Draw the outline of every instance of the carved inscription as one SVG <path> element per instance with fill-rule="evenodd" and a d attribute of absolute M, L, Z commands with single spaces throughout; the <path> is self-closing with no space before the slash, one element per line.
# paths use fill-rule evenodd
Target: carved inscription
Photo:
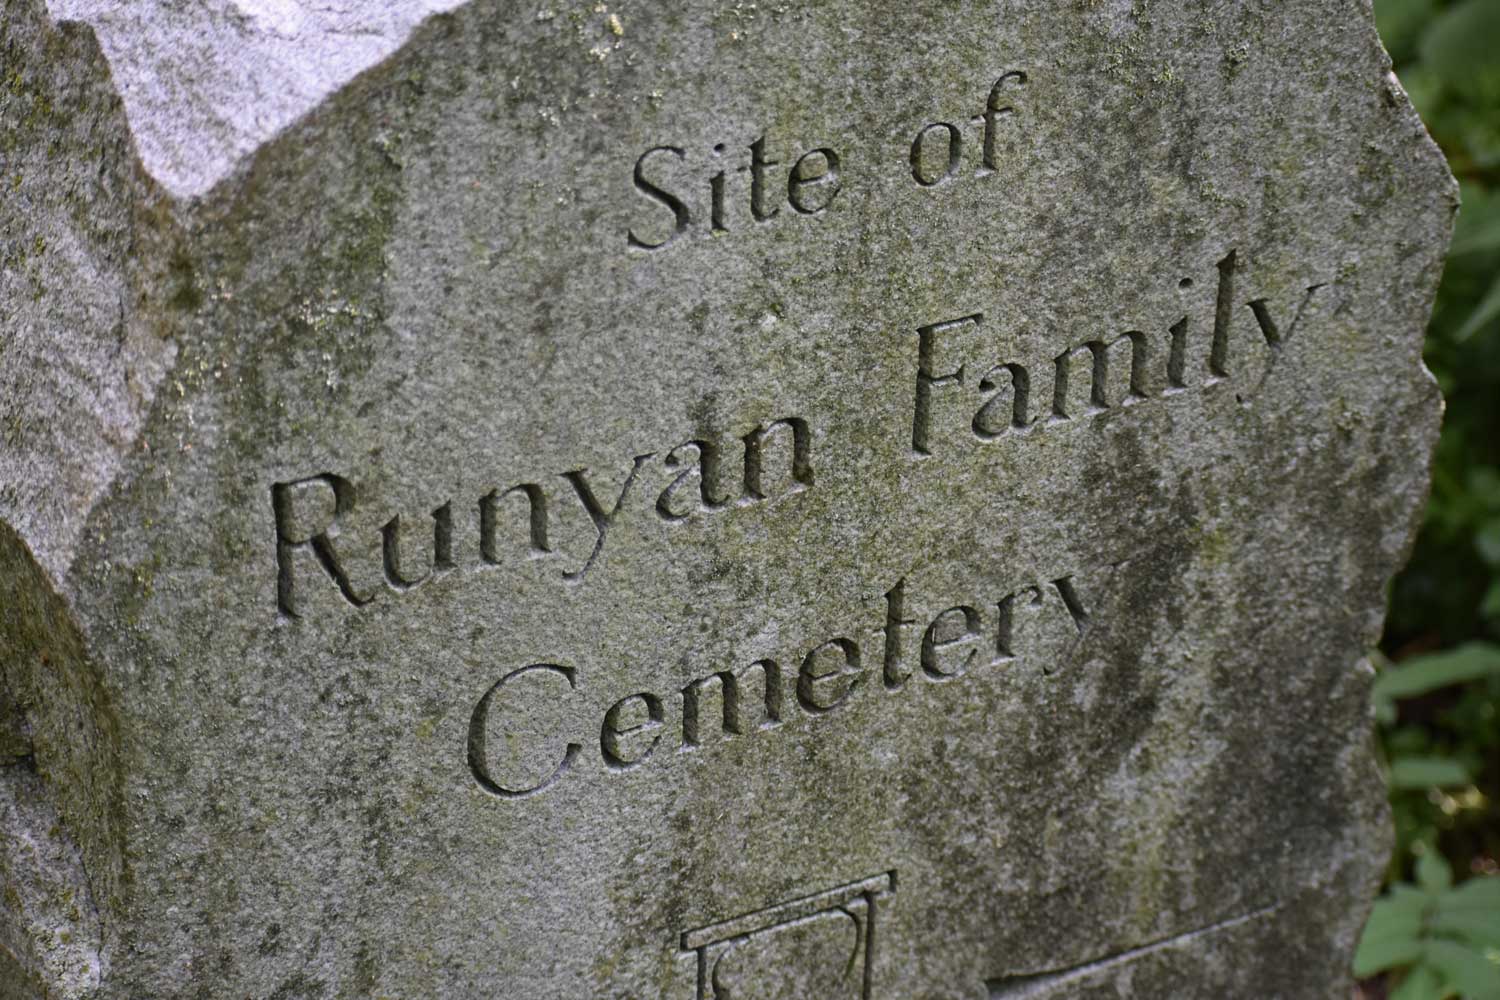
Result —
<path fill-rule="evenodd" d="M 1187 345 L 1194 318 L 1185 315 L 1165 331 L 1129 330 L 1076 342 L 1049 359 L 954 358 L 942 361 L 946 344 L 955 335 L 984 329 L 985 314 L 975 313 L 917 328 L 910 453 L 919 458 L 933 454 L 936 438 L 991 442 L 1196 388 L 1211 387 L 1231 377 L 1232 358 L 1230 334 L 1236 303 L 1237 252 L 1232 250 L 1217 264 L 1218 284 L 1207 353 L 1197 370 L 1190 370 Z M 1273 358 L 1295 332 L 1308 305 L 1323 285 L 1308 286 L 1284 329 L 1276 320 L 1277 312 L 1265 298 L 1253 298 L 1243 302 Z M 968 434 L 964 435 L 951 409 L 962 405 Z M 1191 287 L 1192 279 L 1182 279 L 1182 286 Z"/>
<path fill-rule="evenodd" d="M 691 235 L 719 236 L 740 228 L 773 223 L 786 208 L 788 217 L 818 217 L 830 209 L 850 178 L 846 157 L 829 144 L 794 153 L 775 153 L 765 132 L 737 149 L 722 141 L 707 147 L 707 154 L 684 145 L 664 144 L 645 149 L 634 161 L 630 175 L 631 188 L 647 206 L 626 230 L 626 245 L 634 251 L 662 251 Z M 967 127 L 941 120 L 919 128 L 910 144 L 908 163 L 911 179 L 922 188 L 937 187 L 960 177 L 968 156 L 965 151 Z M 978 179 L 992 175 L 1000 169 L 1002 133 L 1017 111 L 1016 96 L 1029 80 L 1024 70 L 1006 70 L 991 85 L 982 112 L 966 122 L 977 130 L 978 163 L 972 175 Z"/>
<path fill-rule="evenodd" d="M 627 245 L 636 250 L 662 250 L 696 228 L 703 228 L 707 214 L 706 232 L 718 235 L 746 222 L 767 223 L 779 216 L 783 205 L 797 215 L 816 216 L 828 210 L 841 190 L 841 157 L 832 147 L 819 147 L 801 153 L 786 170 L 774 170 L 784 164 L 768 155 L 764 134 L 746 146 L 749 161 L 733 168 L 719 166 L 730 152 L 724 143 L 714 144 L 708 159 L 715 169 L 707 183 L 707 212 L 695 211 L 684 192 L 660 173 L 663 167 L 688 159 L 685 148 L 670 145 L 656 146 L 642 153 L 633 166 L 632 179 L 636 192 L 670 214 L 670 220 L 660 218 L 642 228 L 641 232 L 663 235 L 639 235 L 634 227 L 627 232 Z M 728 198 L 729 174 L 749 175 L 743 186 L 743 213 L 734 212 Z"/>
<path fill-rule="evenodd" d="M 464 746 L 471 775 L 482 790 L 505 801 L 535 796 L 582 770 L 614 775 L 793 724 L 818 725 L 860 699 L 896 696 L 921 685 L 997 676 L 1020 657 L 1028 620 L 1063 622 L 1075 643 L 1092 625 L 1076 573 L 916 615 L 905 577 L 883 590 L 883 619 L 866 629 L 790 643 L 773 655 L 721 666 L 671 691 L 631 690 L 618 664 L 512 663 L 475 695 Z M 614 469 L 566 468 L 545 476 L 507 479 L 463 497 L 433 497 L 420 519 L 397 513 L 366 523 L 371 504 L 352 479 L 332 470 L 270 485 L 276 568 L 275 607 L 283 622 L 303 617 L 310 588 L 337 595 L 352 609 L 419 590 L 437 578 L 537 561 L 556 567 L 554 580 L 579 586 L 610 550 L 608 541 L 624 519 L 647 518 L 667 527 L 787 500 L 815 487 L 814 422 L 801 414 L 737 429 L 731 437 L 695 436 L 660 451 L 625 451 Z M 896 383 L 897 417 L 882 432 L 911 460 L 1022 439 L 1054 428 L 1241 379 L 1253 353 L 1267 377 L 1324 285 L 1313 284 L 1275 300 L 1245 292 L 1240 251 L 1230 248 L 1204 269 L 1213 285 L 1211 308 L 1184 308 L 1177 320 L 1045 341 L 1035 354 L 986 346 L 1001 334 L 985 311 L 974 311 L 915 327 L 910 383 Z M 694 236 L 715 236 L 832 212 L 858 170 L 833 144 L 787 143 L 762 130 L 752 141 L 653 145 L 636 156 L 629 172 L 637 210 L 624 236 L 630 250 L 655 254 Z M 920 197 L 954 183 L 998 176 L 1022 118 L 1032 78 L 1025 70 L 1006 69 L 972 97 L 977 114 L 954 114 L 912 130 L 902 166 Z M 683 949 L 697 956 L 699 998 L 732 996 L 717 970 L 749 940 L 804 921 L 807 898 L 724 924 L 744 929 L 716 936 L 718 925 L 685 935 Z M 1039 982 L 1061 982 L 1158 947 L 1154 944 L 1083 968 L 990 983 L 995 997 L 1028 995 Z M 860 928 L 868 960 L 876 895 L 894 888 L 893 874 L 883 891 L 856 882 L 854 902 L 837 905 Z M 506 726 L 538 704 L 557 710 L 558 726 Z M 358 531 L 362 551 L 373 545 L 379 564 L 345 558 Z M 596 702 L 594 684 L 620 682 L 615 689 Z M 1042 670 L 1071 656 L 1053 647 Z M 1197 288 L 1193 277 L 1179 277 L 1179 290 Z M 818 433 L 836 437 L 845 428 L 820 426 Z"/>
<path fill-rule="evenodd" d="M 599 494 L 594 474 L 584 467 L 558 473 L 564 485 L 525 482 L 494 488 L 458 506 L 449 498 L 431 510 L 431 546 L 418 571 L 418 559 L 404 546 L 401 516 L 396 514 L 381 527 L 382 578 L 358 581 L 340 554 L 336 543 L 359 499 L 353 482 L 332 472 L 271 485 L 277 568 L 276 605 L 281 616 L 298 618 L 300 589 L 322 578 L 336 589 L 351 606 L 364 607 L 380 593 L 403 594 L 439 574 L 501 566 L 501 510 L 519 508 L 525 511 L 524 545 L 531 559 L 556 559 L 550 510 L 558 502 L 575 502 L 586 515 L 594 533 L 588 556 L 579 564 L 560 568 L 561 579 L 568 584 L 579 584 L 601 556 L 613 526 L 634 509 L 637 480 L 657 454 L 635 454 L 617 490 Z M 721 442 L 694 438 L 667 451 L 663 465 L 674 476 L 646 509 L 661 521 L 675 523 L 783 499 L 809 489 L 814 483 L 812 430 L 806 419 L 791 417 L 754 427 L 740 438 L 739 462 L 726 469 Z M 465 525 L 477 538 L 478 563 L 460 567 L 454 558 L 456 525 Z M 777 478 L 766 471 L 773 466 L 788 472 Z"/>
<path fill-rule="evenodd" d="M 909 159 L 912 179 L 921 187 L 935 187 L 959 178 L 965 159 L 965 129 L 951 122 L 941 121 L 927 125 L 918 131 L 911 145 Z M 1021 71 L 1009 71 L 1000 76 L 991 87 L 983 112 L 970 120 L 979 130 L 980 159 L 973 176 L 980 178 L 996 173 L 999 169 L 1000 136 L 1002 123 L 1017 112 L 1011 98 L 1016 91 L 1027 83 L 1027 74 Z"/>
<path fill-rule="evenodd" d="M 1073 575 L 1026 587 L 987 600 L 945 607 L 924 622 L 908 616 L 907 582 L 903 577 L 886 591 L 884 621 L 863 634 L 837 635 L 797 647 L 784 659 L 762 658 L 743 665 L 729 666 L 694 680 L 667 696 L 649 690 L 623 694 L 604 712 L 593 747 L 559 740 L 551 763 L 531 775 L 499 774 L 489 747 L 496 736 L 509 754 L 518 737 L 494 730 L 493 718 L 511 697 L 572 698 L 585 688 L 582 669 L 568 665 L 537 663 L 508 672 L 482 694 L 471 713 L 467 749 L 469 767 L 479 787 L 501 798 L 519 798 L 543 792 L 587 761 L 609 773 L 629 772 L 644 766 L 673 743 L 677 754 L 693 752 L 712 742 L 722 742 L 781 727 L 794 710 L 806 718 L 826 717 L 872 691 L 897 694 L 918 678 L 927 683 L 940 683 L 1003 669 L 1017 660 L 1017 636 L 1029 630 L 1026 619 L 1040 616 L 1067 623 L 1074 634 L 1081 636 L 1091 623 Z"/>
<path fill-rule="evenodd" d="M 567 681 L 549 688 L 554 697 L 571 698 L 585 689 L 584 671 L 576 666 L 538 663 L 508 673 L 480 696 L 471 716 L 467 759 L 479 787 L 506 799 L 538 794 L 589 762 L 607 772 L 629 772 L 646 765 L 670 745 L 679 753 L 781 726 L 795 715 L 809 719 L 831 715 L 870 690 L 898 693 L 914 680 L 941 682 L 997 668 L 1014 658 L 1017 618 L 1050 608 L 1067 615 L 1080 635 L 1091 620 L 1073 575 L 976 602 L 951 605 L 922 622 L 908 615 L 907 581 L 900 578 L 884 592 L 885 620 L 869 634 L 834 635 L 796 648 L 786 658 L 766 657 L 712 672 L 669 694 L 645 690 L 621 693 L 596 723 L 597 740 L 560 744 L 545 768 L 525 774 L 497 773 L 489 751 L 493 711 L 530 680 L 549 676 Z M 939 440 L 986 443 L 1225 381 L 1235 364 L 1230 334 L 1237 304 L 1247 310 L 1273 364 L 1322 285 L 1309 286 L 1293 308 L 1276 309 L 1264 298 L 1239 299 L 1236 289 L 1239 256 L 1232 249 L 1219 262 L 1212 316 L 1199 320 L 1207 350 L 1196 371 L 1187 358 L 1194 317 L 1187 315 L 1153 336 L 1137 329 L 1085 339 L 1044 360 L 939 360 L 950 337 L 983 331 L 985 316 L 979 312 L 917 329 L 911 440 L 913 458 L 930 456 Z M 671 522 L 765 499 L 758 469 L 767 438 L 778 425 L 789 429 L 794 490 L 811 483 L 810 439 L 803 421 L 789 419 L 745 434 L 736 493 L 725 489 L 721 449 L 715 441 L 691 440 L 668 452 L 665 465 L 677 475 L 656 499 L 656 516 Z M 325 537 L 282 533 L 281 545 L 304 545 L 313 563 L 349 597 L 349 586 Z M 598 528 L 592 563 L 626 492 L 606 511 L 571 472 L 576 492 Z M 523 491 L 533 516 L 533 548 L 547 552 L 539 496 Z M 351 501 L 340 483 L 321 476 L 332 495 L 324 503 L 332 518 Z M 439 558 L 449 522 L 447 504 L 434 512 L 434 553 Z M 1050 386 L 1050 401 L 1037 401 L 1039 376 Z M 953 406 L 967 389 L 971 396 L 962 410 Z M 572 580 L 588 569 L 587 563 L 564 576 Z"/>

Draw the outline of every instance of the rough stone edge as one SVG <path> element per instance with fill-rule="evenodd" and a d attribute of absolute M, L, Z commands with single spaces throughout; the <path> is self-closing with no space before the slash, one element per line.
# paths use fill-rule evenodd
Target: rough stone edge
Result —
<path fill-rule="evenodd" d="M 1412 213 L 1439 238 L 1422 260 L 1423 265 L 1405 299 L 1412 304 L 1411 315 L 1393 318 L 1400 340 L 1413 346 L 1415 369 L 1406 375 L 1414 390 L 1412 420 L 1421 424 L 1419 464 L 1411 474 L 1416 486 L 1403 524 L 1393 525 L 1390 534 L 1398 540 L 1380 571 L 1382 601 L 1367 615 L 1363 633 L 1364 648 L 1350 655 L 1347 676 L 1366 704 L 1364 739 L 1350 742 L 1341 764 L 1352 777 L 1362 770 L 1381 826 L 1381 843 L 1374 852 L 1380 860 L 1357 880 L 1365 886 L 1343 928 L 1337 928 L 1333 944 L 1344 957 L 1351 987 L 1353 956 L 1384 879 L 1385 870 L 1395 846 L 1393 820 L 1387 801 L 1387 781 L 1378 746 L 1375 709 L 1371 694 L 1377 674 L 1372 658 L 1385 629 L 1391 581 L 1409 561 L 1424 519 L 1431 492 L 1431 476 L 1445 405 L 1437 379 L 1422 359 L 1422 347 L 1447 258 L 1460 201 L 1458 182 L 1394 71 L 1393 62 L 1378 33 L 1373 0 L 1360 0 L 1356 12 L 1388 98 L 1400 120 L 1391 129 L 1406 128 L 1410 135 L 1392 139 L 1405 156 L 1404 172 L 1412 188 L 1431 191 L 1427 203 L 1412 206 Z M 1427 213 L 1440 211 L 1443 216 L 1427 218 Z M 1350 844 L 1351 856 L 1360 845 Z"/>
<path fill-rule="evenodd" d="M 122 786 L 116 769 L 116 728 L 100 676 L 87 658 L 70 610 L 19 536 L 0 522 L 0 646 L 7 654 L 0 662 L 0 683 L 10 707 L 11 755 L 0 762 L 0 934 L 0 971 L 22 971 L 41 1000 L 86 1000 L 98 994 L 105 964 L 105 913 L 99 907 L 100 891 L 118 883 L 122 860 L 118 799 Z"/>
<path fill-rule="evenodd" d="M 60 332 L 45 328 L 30 347 L 57 333 L 56 347 L 84 365 L 106 353 L 110 360 L 86 373 L 124 405 L 66 431 L 101 468 L 82 482 L 0 439 L 0 465 L 14 489 L 0 505 L 0 842 L 0 972 L 5 1000 L 85 1000 L 99 995 L 108 968 L 105 901 L 118 891 L 125 871 L 117 728 L 101 669 L 90 659 L 73 598 L 74 570 L 86 523 L 123 471 L 176 351 L 167 333 L 139 307 L 148 286 L 163 276 L 175 227 L 134 152 L 120 159 L 108 142 L 130 136 L 97 41 L 87 25 L 55 23 L 38 0 L 0 0 L 0 44 L 17 86 L 24 82 L 34 108 L 45 97 L 47 121 L 17 140 L 23 144 L 49 138 L 65 154 L 83 135 L 101 142 L 93 167 L 121 171 L 131 237 L 128 251 L 112 258 L 90 243 L 90 234 L 67 227 L 77 246 L 36 251 L 44 274 L 50 274 L 46 255 L 83 249 L 91 265 L 108 259 L 110 277 L 131 294 L 120 298 L 118 318 L 91 329 Z M 11 403 L 24 412 L 53 413 L 68 402 L 58 384 L 40 378 L 22 381 Z M 26 201 L 13 214 L 15 241 L 28 246 L 61 218 L 44 197 L 41 216 L 28 216 Z M 75 113 L 58 79 L 111 99 L 76 132 L 67 124 Z"/>
<path fill-rule="evenodd" d="M 434 0 L 448 5 L 428 9 L 376 57 L 266 128 L 255 144 L 243 144 L 210 184 L 175 188 L 147 160 L 107 44 L 102 41 L 94 18 L 54 16 L 59 0 L 0 0 L 7 20 L 30 20 L 55 36 L 71 36 L 92 55 L 79 72 L 92 72 L 111 88 L 119 103 L 120 128 L 130 141 L 131 163 L 117 165 L 135 171 L 138 193 L 135 259 L 119 264 L 137 302 L 128 304 L 120 323 L 128 330 L 125 347 L 116 358 L 111 376 L 127 387 L 133 403 L 127 427 L 85 428 L 86 435 L 103 447 L 95 450 L 105 467 L 83 496 L 69 490 L 58 475 L 15 476 L 0 441 L 0 468 L 69 513 L 65 517 L 0 502 L 0 523 L 10 526 L 22 537 L 58 592 L 66 596 L 84 528 L 97 507 L 112 492 L 131 452 L 139 447 L 158 391 L 171 377 L 177 349 L 171 322 L 159 318 L 170 311 L 161 307 L 183 281 L 173 274 L 174 256 L 195 229 L 213 226 L 217 208 L 238 199 L 262 158 L 287 143 L 295 143 L 299 129 L 366 93 L 365 84 L 380 78 L 382 70 L 399 63 L 433 25 L 474 0 Z M 25 409 L 36 409 L 40 394 L 24 395 L 18 402 Z M 127 309 L 144 299 L 157 298 L 154 309 Z M 81 11 L 96 14 L 106 8 L 81 0 Z"/>
<path fill-rule="evenodd" d="M 0 496 L 0 521 L 16 529 L 59 593 L 68 594 L 68 580 L 88 518 L 125 468 L 126 458 L 137 445 L 158 388 L 166 379 L 176 351 L 169 330 L 140 307 L 150 285 L 169 286 L 168 262 L 176 228 L 161 192 L 145 172 L 131 141 L 129 161 L 109 163 L 106 152 L 98 156 L 100 171 L 112 168 L 127 174 L 132 193 L 133 230 L 129 258 L 111 261 L 110 275 L 134 298 L 121 297 L 118 317 L 99 318 L 98 328 L 72 331 L 64 347 L 85 366 L 90 359 L 88 349 L 113 336 L 118 340 L 107 363 L 94 373 L 116 393 L 126 413 L 98 414 L 97 422 L 69 429 L 70 439 L 104 466 L 88 483 L 69 482 L 66 471 L 27 463 L 0 442 L 0 467 L 11 484 L 22 483 L 19 502 Z M 90 27 L 77 22 L 52 22 L 39 0 L 2 0 L 5 23 L 0 23 L 0 40 L 11 50 L 31 32 L 39 39 L 38 45 L 77 50 L 80 54 L 64 71 L 116 99 L 108 122 L 114 135 L 132 140 L 106 63 Z M 44 412 L 61 393 L 37 379 L 21 387 L 19 409 Z M 40 237 L 46 222 L 29 220 L 33 225 L 16 236 L 23 241 Z M 43 255 L 63 253 L 48 246 Z M 38 498 L 46 502 L 27 504 L 25 500 Z"/>
<path fill-rule="evenodd" d="M 131 173 L 132 240 L 128 258 L 111 261 L 128 293 L 121 301 L 120 347 L 103 376 L 123 387 L 132 404 L 127 426 L 91 425 L 75 433 L 92 437 L 102 469 L 83 492 L 54 470 L 6 460 L 4 439 L 0 439 L 0 464 L 27 488 L 21 495 L 47 499 L 31 509 L 0 501 L 0 829 L 0 1000 L 90 1000 L 109 995 L 110 909 L 129 884 L 118 732 L 103 671 L 88 655 L 88 621 L 76 613 L 75 590 L 89 569 L 78 565 L 87 527 L 124 475 L 179 360 L 177 345 L 194 308 L 173 313 L 168 300 L 194 290 L 173 270 L 194 229 L 214 226 L 211 206 L 238 201 L 263 154 L 291 141 L 300 125 L 365 93 L 359 81 L 379 78 L 444 11 L 430 12 L 410 28 L 396 48 L 338 85 L 237 159 L 204 198 L 185 197 L 166 188 L 145 164 L 110 65 L 93 25 L 50 16 L 46 0 L 1 0 L 0 46 L 34 31 L 38 50 L 52 44 L 75 48 L 67 70 L 113 92 L 112 126 L 127 139 L 128 157 L 101 166 Z M 42 411 L 54 386 L 29 382 L 14 403 L 25 410 Z M 98 329 L 81 331 L 80 338 L 103 336 Z M 29 241 L 34 234 L 25 228 L 17 237 Z"/>
<path fill-rule="evenodd" d="M 369 4 L 344 22 L 326 8 L 303 3 L 272 9 L 270 5 L 224 0 L 170 9 L 147 0 L 132 4 L 111 4 L 93 0 L 42 0 L 55 23 L 87 26 L 93 33 L 118 85 L 144 170 L 173 199 L 185 202 L 205 197 L 263 148 L 348 86 L 351 80 L 403 50 L 428 20 L 467 5 L 472 0 L 393 0 L 373 7 L 383 16 L 371 16 Z M 199 45 L 220 48 L 219 58 L 206 64 L 192 48 Z M 227 94 L 256 93 L 254 106 L 237 106 Z M 197 74 L 198 87 L 179 87 L 185 71 Z M 336 57 L 341 48 L 357 50 L 342 63 Z M 184 158 L 203 164 L 196 169 L 183 164 Z"/>

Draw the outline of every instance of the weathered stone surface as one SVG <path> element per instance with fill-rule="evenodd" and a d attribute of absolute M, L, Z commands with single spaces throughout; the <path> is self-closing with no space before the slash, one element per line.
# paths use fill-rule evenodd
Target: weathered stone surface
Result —
<path fill-rule="evenodd" d="M 0 823 L 0 997 L 950 998 L 1335 996 L 1387 848 L 1386 811 L 1369 741 L 1367 649 L 1380 630 L 1383 587 L 1410 542 L 1440 407 L 1419 346 L 1456 199 L 1450 177 L 1392 76 L 1363 1 L 795 4 L 197 3 L 6 0 L 0 30 Z"/>

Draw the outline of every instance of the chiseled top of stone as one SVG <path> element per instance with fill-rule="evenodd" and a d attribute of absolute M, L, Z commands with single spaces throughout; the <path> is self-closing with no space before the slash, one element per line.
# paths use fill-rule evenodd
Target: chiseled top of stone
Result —
<path fill-rule="evenodd" d="M 427 16 L 461 6 L 463 0 L 195 0 L 48 0 L 48 11 L 56 20 L 85 22 L 94 31 L 116 82 L 145 169 L 173 196 L 190 199 L 207 193 L 245 158 L 360 73 L 396 51 Z"/>

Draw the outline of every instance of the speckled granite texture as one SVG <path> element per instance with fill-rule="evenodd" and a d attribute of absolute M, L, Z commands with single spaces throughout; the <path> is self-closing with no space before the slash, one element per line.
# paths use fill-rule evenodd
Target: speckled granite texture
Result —
<path fill-rule="evenodd" d="M 1368 650 L 1418 517 L 1441 403 L 1419 353 L 1457 191 L 1380 50 L 1366 0 L 731 3 L 619 0 L 603 3 L 2 0 L 0 75 L 0 996 L 7 1000 L 430 998 L 552 1000 L 972 1000 L 1336 996 L 1388 848 L 1387 814 L 1370 739 Z"/>

